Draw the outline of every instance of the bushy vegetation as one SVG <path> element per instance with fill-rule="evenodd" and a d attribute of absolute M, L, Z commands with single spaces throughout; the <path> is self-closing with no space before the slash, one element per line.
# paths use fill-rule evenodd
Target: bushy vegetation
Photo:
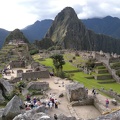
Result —
<path fill-rule="evenodd" d="M 120 77 L 120 70 L 118 70 L 117 72 L 116 70 L 116 75 Z"/>
<path fill-rule="evenodd" d="M 120 68 L 120 62 L 116 62 L 118 63 L 112 63 L 111 66 L 112 69 Z"/>
<path fill-rule="evenodd" d="M 34 50 L 30 50 L 30 55 L 33 55 L 39 53 L 39 50 L 37 49 L 32 49 Z"/>

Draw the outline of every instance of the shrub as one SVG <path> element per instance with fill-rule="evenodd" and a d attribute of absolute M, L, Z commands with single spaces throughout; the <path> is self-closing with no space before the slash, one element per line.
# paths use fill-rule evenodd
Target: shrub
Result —
<path fill-rule="evenodd" d="M 30 55 L 33 55 L 39 53 L 39 50 L 37 49 L 32 50 L 30 51 Z"/>
<path fill-rule="evenodd" d="M 73 60 L 77 59 L 75 58 L 77 57 L 73 57 Z"/>

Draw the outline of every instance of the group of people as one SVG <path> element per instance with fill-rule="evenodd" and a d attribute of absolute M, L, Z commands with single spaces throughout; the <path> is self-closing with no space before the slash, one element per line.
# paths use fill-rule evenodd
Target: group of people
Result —
<path fill-rule="evenodd" d="M 58 107 L 58 102 L 59 104 L 58 100 L 53 97 L 51 93 L 50 94 L 49 99 L 46 105 L 51 109 L 54 107 L 57 109 Z"/>
<path fill-rule="evenodd" d="M 38 107 L 41 105 L 45 105 L 46 109 L 48 108 L 52 109 L 54 107 L 56 110 L 58 107 L 58 105 L 59 103 L 57 99 L 53 98 L 52 94 L 50 93 L 49 99 L 42 102 L 41 102 L 39 98 L 33 97 L 35 98 L 31 98 L 30 95 L 28 95 L 26 96 L 26 100 L 24 104 L 25 104 L 25 109 L 28 110 Z"/>
<path fill-rule="evenodd" d="M 31 95 L 27 95 L 25 103 L 25 109 L 28 110 L 38 107 L 41 105 L 42 105 L 42 104 L 39 98 L 34 97 L 32 100 L 30 96 Z"/>

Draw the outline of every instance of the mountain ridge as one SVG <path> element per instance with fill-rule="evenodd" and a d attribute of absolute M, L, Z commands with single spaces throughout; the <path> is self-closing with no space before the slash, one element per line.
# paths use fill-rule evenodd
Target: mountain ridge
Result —
<path fill-rule="evenodd" d="M 77 15 L 74 10 L 74 9 L 70 7 L 66 7 L 56 16 L 54 21 L 53 22 L 44 39 L 45 41 L 45 38 L 48 38 L 55 43 L 62 46 L 64 49 L 68 49 L 85 50 L 93 50 L 98 51 L 103 50 L 105 52 L 114 52 L 119 53 L 120 49 L 119 47 L 118 47 L 120 44 L 120 40 L 116 39 L 113 38 L 102 34 L 95 34 L 93 31 L 89 30 L 86 29 L 84 24 L 82 22 L 77 16 Z M 113 44 L 114 46 L 115 44 L 116 48 L 114 48 Z M 117 44 L 118 46 L 116 46 Z M 47 45 L 47 42 L 46 43 Z"/>

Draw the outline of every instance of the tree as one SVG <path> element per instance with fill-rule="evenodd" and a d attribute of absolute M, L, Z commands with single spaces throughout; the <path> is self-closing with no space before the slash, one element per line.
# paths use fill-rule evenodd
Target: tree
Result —
<path fill-rule="evenodd" d="M 55 54 L 50 57 L 53 59 L 53 63 L 56 70 L 57 75 L 59 76 L 59 73 L 62 73 L 63 66 L 65 63 L 63 56 L 64 55 L 57 54 Z"/>

